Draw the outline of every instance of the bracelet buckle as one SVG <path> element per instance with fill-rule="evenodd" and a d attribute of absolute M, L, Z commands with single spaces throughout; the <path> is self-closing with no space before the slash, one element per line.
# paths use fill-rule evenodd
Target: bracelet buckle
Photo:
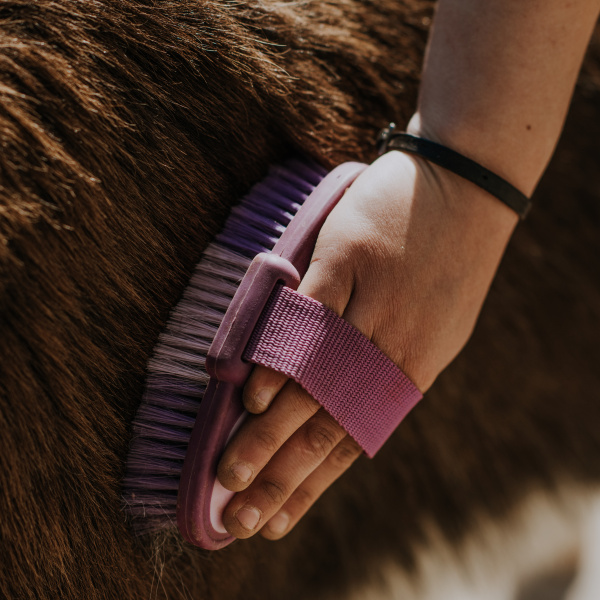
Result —
<path fill-rule="evenodd" d="M 394 123 L 390 123 L 388 127 L 383 128 L 379 133 L 376 140 L 376 147 L 377 151 L 380 156 L 386 152 L 390 140 L 395 132 L 396 126 Z"/>

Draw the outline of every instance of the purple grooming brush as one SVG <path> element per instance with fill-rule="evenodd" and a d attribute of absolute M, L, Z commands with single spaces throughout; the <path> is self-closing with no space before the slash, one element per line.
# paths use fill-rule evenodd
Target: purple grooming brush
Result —
<path fill-rule="evenodd" d="M 317 167 L 297 162 L 273 171 L 232 212 L 224 230 L 206 250 L 187 291 L 173 313 L 150 362 L 146 392 L 134 424 L 136 437 L 132 443 L 125 482 L 127 508 L 144 532 L 173 526 L 175 513 L 180 533 L 191 543 L 207 549 L 219 549 L 233 540 L 222 523 L 222 513 L 234 493 L 223 488 L 217 480 L 217 466 L 225 446 L 247 415 L 242 404 L 242 391 L 254 363 L 271 366 L 299 382 L 362 447 L 368 456 L 373 456 L 422 395 L 404 373 L 368 339 L 323 304 L 294 292 L 307 270 L 316 240 L 328 215 L 366 165 L 346 162 L 324 177 Z"/>
<path fill-rule="evenodd" d="M 133 435 L 124 482 L 124 502 L 138 533 L 152 533 L 175 527 L 180 478 L 195 422 L 212 432 L 208 449 L 201 443 L 203 455 L 193 454 L 202 464 L 202 483 L 192 482 L 194 501 L 184 500 L 184 512 L 195 510 L 195 532 L 190 520 L 179 517 L 182 534 L 191 542 L 209 549 L 221 548 L 232 540 L 222 526 L 219 516 L 232 494 L 216 485 L 215 502 L 211 502 L 213 485 L 216 480 L 216 463 L 234 426 L 239 426 L 243 412 L 238 392 L 230 396 L 231 407 L 226 410 L 216 402 L 202 402 L 210 380 L 207 355 L 228 308 L 255 256 L 272 250 L 306 199 L 327 173 L 320 165 L 297 160 L 291 160 L 280 166 L 272 167 L 264 180 L 256 185 L 233 210 L 222 231 L 206 249 L 182 298 L 173 311 L 148 366 L 148 374 L 144 396 L 133 424 Z M 343 186 L 343 190 L 324 212 L 317 208 L 317 227 L 312 227 L 310 240 L 305 238 L 306 231 L 297 231 L 294 242 L 301 250 L 293 252 L 301 276 L 306 269 L 321 225 L 345 189 L 365 166 L 356 164 L 351 169 L 354 173 Z M 252 365 L 247 365 L 246 378 Z"/>

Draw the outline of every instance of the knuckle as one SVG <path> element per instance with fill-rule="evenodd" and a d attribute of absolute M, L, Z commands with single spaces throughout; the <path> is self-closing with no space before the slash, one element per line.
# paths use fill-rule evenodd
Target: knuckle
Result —
<path fill-rule="evenodd" d="M 279 448 L 280 444 L 278 436 L 272 431 L 269 429 L 261 428 L 255 432 L 255 440 L 259 447 L 269 454 L 272 454 Z"/>
<path fill-rule="evenodd" d="M 362 449 L 358 445 L 350 436 L 346 436 L 332 451 L 329 457 L 335 469 L 347 469 L 358 457 L 362 453 Z"/>
<path fill-rule="evenodd" d="M 328 427 L 321 423 L 308 421 L 305 427 L 304 434 L 304 447 L 313 455 L 315 455 L 319 458 L 324 458 L 334 447 L 337 440 L 334 432 Z"/>
<path fill-rule="evenodd" d="M 260 489 L 268 498 L 273 504 L 278 505 L 282 504 L 288 494 L 287 493 L 286 487 L 282 482 L 271 479 L 265 479 L 260 482 Z"/>
<path fill-rule="evenodd" d="M 307 508 L 311 506 L 316 499 L 316 494 L 307 489 L 300 487 L 294 493 L 294 503 L 298 506 L 303 508 Z"/>

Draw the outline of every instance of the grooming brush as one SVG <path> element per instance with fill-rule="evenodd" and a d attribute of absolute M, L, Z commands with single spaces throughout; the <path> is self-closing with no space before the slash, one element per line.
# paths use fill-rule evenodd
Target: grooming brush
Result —
<path fill-rule="evenodd" d="M 149 364 L 145 393 L 133 425 L 134 434 L 128 459 L 124 496 L 126 507 L 139 533 L 152 533 L 177 526 L 185 539 L 206 549 L 219 549 L 233 540 L 222 525 L 222 513 L 234 493 L 222 488 L 217 478 L 217 464 L 227 443 L 246 416 L 242 402 L 242 390 L 253 365 L 242 360 L 242 353 L 272 291 L 279 281 L 295 290 L 307 269 L 319 231 L 328 215 L 348 187 L 366 166 L 359 163 L 345 163 L 328 174 L 317 164 L 292 159 L 281 166 L 271 168 L 266 178 L 252 189 L 232 211 L 222 231 L 206 249 L 181 300 L 172 313 Z"/>

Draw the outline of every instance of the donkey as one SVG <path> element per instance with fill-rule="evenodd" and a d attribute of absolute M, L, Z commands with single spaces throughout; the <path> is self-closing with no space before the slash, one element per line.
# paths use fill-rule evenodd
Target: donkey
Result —
<path fill-rule="evenodd" d="M 276 543 L 254 538 L 212 554 L 188 546 L 175 534 L 136 539 L 121 508 L 121 484 L 134 415 L 142 394 L 145 365 L 170 310 L 181 294 L 200 255 L 241 195 L 282 156 L 301 152 L 329 167 L 346 160 L 372 161 L 374 132 L 389 120 L 405 123 L 414 107 L 420 65 L 432 9 L 430 0 L 401 0 L 308 2 L 188 0 L 6 0 L 0 4 L 0 549 L 0 597 L 23 600 L 91 600 L 349 597 L 377 584 L 383 597 L 395 597 L 385 586 L 399 577 L 408 586 L 426 571 L 426 556 L 441 556 L 440 547 L 462 557 L 482 523 L 506 524 L 533 493 L 555 506 L 557 497 L 581 498 L 599 482 L 600 417 L 599 332 L 600 312 L 598 179 L 593 157 L 599 153 L 600 45 L 593 45 L 562 148 L 539 191 L 537 208 L 515 236 L 471 342 L 373 462 L 361 459 L 318 503 L 286 539 Z"/>

